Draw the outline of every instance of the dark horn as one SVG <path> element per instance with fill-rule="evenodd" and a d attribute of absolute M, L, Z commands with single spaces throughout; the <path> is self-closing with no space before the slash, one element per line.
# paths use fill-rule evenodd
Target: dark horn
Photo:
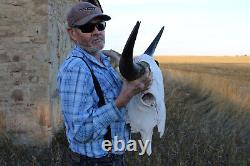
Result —
<path fill-rule="evenodd" d="M 153 56 L 154 53 L 158 43 L 162 35 L 164 28 L 164 26 L 163 26 L 157 35 L 151 43 L 147 49 L 144 53 L 145 54 L 150 55 L 148 56 Z"/>
<path fill-rule="evenodd" d="M 145 70 L 143 67 L 133 62 L 133 50 L 135 42 L 138 32 L 140 26 L 140 22 L 138 20 L 132 31 L 129 37 L 123 50 L 121 58 L 119 64 L 119 69 L 121 74 L 126 80 L 130 81 L 134 80 L 138 78 L 143 74 L 144 74 Z"/>

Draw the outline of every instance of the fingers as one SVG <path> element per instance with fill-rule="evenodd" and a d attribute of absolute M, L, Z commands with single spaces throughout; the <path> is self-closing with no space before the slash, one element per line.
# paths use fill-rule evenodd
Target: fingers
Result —
<path fill-rule="evenodd" d="M 145 74 L 136 80 L 132 81 L 128 81 L 124 80 L 124 84 L 123 85 L 124 87 L 124 91 L 126 94 L 130 94 L 127 96 L 133 96 L 139 93 L 149 89 L 151 84 L 152 84 L 152 73 L 147 70 Z"/>
<path fill-rule="evenodd" d="M 142 82 L 147 80 L 150 75 L 150 72 L 147 68 L 146 71 L 142 76 L 138 78 L 139 81 L 143 81 Z"/>
<path fill-rule="evenodd" d="M 147 70 L 145 74 L 144 73 L 144 77 L 143 80 L 144 84 L 149 85 L 152 81 L 152 77 L 153 79 L 152 75 L 153 76 L 151 72 L 148 70 Z"/>
<path fill-rule="evenodd" d="M 120 56 L 121 56 L 121 54 L 111 49 L 111 50 L 102 50 L 102 53 L 104 53 L 107 56 L 112 58 L 116 58 L 118 61 Z M 117 58 L 118 58 L 118 59 Z"/>
<path fill-rule="evenodd" d="M 147 70 L 145 74 L 140 78 L 138 80 L 139 84 L 138 87 L 140 92 L 143 91 L 148 90 L 150 86 L 152 83 L 152 73 Z"/>

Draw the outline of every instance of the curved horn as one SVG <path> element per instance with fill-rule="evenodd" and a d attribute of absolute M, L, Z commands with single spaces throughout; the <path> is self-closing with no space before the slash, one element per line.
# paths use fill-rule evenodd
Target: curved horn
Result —
<path fill-rule="evenodd" d="M 148 56 L 153 56 L 154 52 L 155 52 L 155 48 L 156 48 L 159 41 L 163 32 L 164 28 L 164 26 L 163 26 L 157 35 L 151 43 L 144 53 L 145 54 L 150 55 Z"/>
<path fill-rule="evenodd" d="M 140 77 L 145 71 L 144 67 L 141 66 L 133 62 L 133 50 L 135 42 L 138 32 L 140 26 L 140 22 L 138 20 L 132 31 L 129 37 L 123 50 L 119 64 L 119 69 L 121 74 L 126 80 L 131 81 L 136 79 Z"/>

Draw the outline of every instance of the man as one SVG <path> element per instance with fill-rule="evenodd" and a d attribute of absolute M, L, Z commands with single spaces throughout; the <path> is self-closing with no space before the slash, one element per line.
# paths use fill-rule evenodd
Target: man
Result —
<path fill-rule="evenodd" d="M 103 14 L 99 8 L 87 2 L 79 2 L 72 7 L 67 16 L 68 28 L 67 30 L 70 38 L 75 43 L 75 47 L 70 51 L 66 59 L 60 68 L 58 75 L 58 89 L 60 96 L 62 112 L 64 117 L 67 137 L 71 151 L 71 165 L 111 165 L 119 166 L 124 165 L 123 157 L 124 149 L 120 151 L 115 151 L 113 147 L 109 152 L 103 148 L 103 141 L 109 139 L 113 141 L 115 137 L 122 141 L 127 142 L 129 138 L 129 129 L 125 123 L 126 105 L 131 98 L 138 93 L 147 89 L 151 82 L 152 76 L 148 71 L 140 78 L 134 81 L 128 82 L 121 79 L 118 74 L 111 65 L 108 57 L 101 52 L 105 43 L 105 33 L 106 21 L 111 20 L 110 16 Z"/>

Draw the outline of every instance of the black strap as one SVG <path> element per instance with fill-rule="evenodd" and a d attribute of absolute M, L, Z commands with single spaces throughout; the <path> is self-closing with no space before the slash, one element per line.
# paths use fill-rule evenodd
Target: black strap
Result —
<path fill-rule="evenodd" d="M 103 93 L 101 89 L 101 87 L 97 79 L 92 70 L 88 64 L 84 59 L 85 58 L 75 56 L 71 56 L 74 57 L 79 58 L 83 60 L 89 69 L 91 73 L 93 80 L 94 86 L 97 94 L 99 98 L 98 107 L 100 107 L 104 105 L 105 105 L 105 101 Z M 112 141 L 111 134 L 111 129 L 110 124 L 107 128 L 107 132 L 104 136 L 104 140 L 107 140 Z"/>

